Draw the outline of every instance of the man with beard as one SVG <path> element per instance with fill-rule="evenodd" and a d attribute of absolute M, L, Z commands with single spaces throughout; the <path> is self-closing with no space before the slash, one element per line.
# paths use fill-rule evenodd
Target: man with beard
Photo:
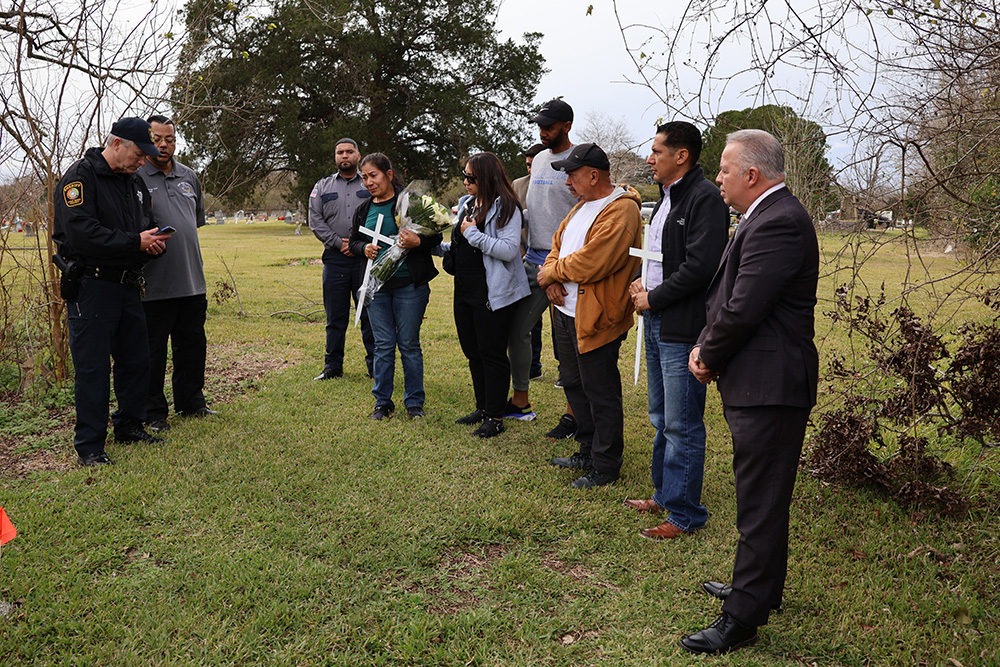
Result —
<path fill-rule="evenodd" d="M 356 308 L 363 307 L 357 302 L 366 259 L 352 253 L 348 246 L 353 214 L 359 204 L 370 197 L 357 170 L 361 158 L 356 141 L 349 138 L 341 138 L 336 145 L 337 172 L 318 181 L 310 194 L 309 207 L 309 225 L 315 236 L 324 244 L 322 281 L 324 306 L 326 313 L 326 351 L 323 371 L 314 380 L 325 380 L 342 376 L 346 333 L 350 318 L 350 300 L 353 295 Z M 367 313 L 363 311 L 361 319 L 362 338 L 366 353 L 367 376 L 371 378 L 374 341 Z"/>
<path fill-rule="evenodd" d="M 151 194 L 154 220 L 159 228 L 172 228 L 170 251 L 146 268 L 146 290 L 143 300 L 150 355 L 149 389 L 146 395 L 147 426 L 151 432 L 168 431 L 168 404 L 164 391 L 168 338 L 173 352 L 172 392 L 175 410 L 182 415 L 204 417 L 217 414 L 207 407 L 203 393 L 207 344 L 205 329 L 207 307 L 206 284 L 197 228 L 205 225 L 204 202 L 200 183 L 194 171 L 173 158 L 176 140 L 173 121 L 162 115 L 152 115 L 148 120 L 152 128 L 154 143 L 160 153 L 137 171 Z"/>
<path fill-rule="evenodd" d="M 524 263 L 532 293 L 519 303 L 512 322 L 509 345 L 513 392 L 505 417 L 527 420 L 536 418 L 529 401 L 529 385 L 532 356 L 531 331 L 549 305 L 545 290 L 537 284 L 537 274 L 552 246 L 552 237 L 562 221 L 577 202 L 567 186 L 565 175 L 552 167 L 552 163 L 567 157 L 573 146 L 569 136 L 574 116 L 571 106 L 560 99 L 553 99 L 543 104 L 532 122 L 538 124 L 540 142 L 546 149 L 534 156 L 526 198 L 527 246 Z M 576 430 L 576 421 L 568 411 L 548 436 L 559 438 L 571 437 Z"/>

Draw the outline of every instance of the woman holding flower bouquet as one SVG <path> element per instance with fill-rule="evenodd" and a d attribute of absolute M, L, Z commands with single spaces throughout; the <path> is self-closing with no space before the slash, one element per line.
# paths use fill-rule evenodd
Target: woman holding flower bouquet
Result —
<path fill-rule="evenodd" d="M 406 253 L 393 272 L 391 267 L 381 275 L 385 278 L 367 307 L 375 342 L 373 366 L 375 407 L 371 418 L 377 420 L 388 418 L 396 408 L 392 400 L 395 368 L 395 351 L 398 346 L 404 374 L 404 392 L 403 403 L 410 417 L 424 417 L 423 360 L 419 334 L 430 291 L 428 284 L 438 273 L 432 261 L 431 250 L 441 242 L 441 233 L 423 236 L 399 227 L 396 219 L 397 200 L 403 188 L 388 158 L 380 153 L 371 153 L 361 160 L 360 167 L 363 183 L 372 196 L 355 210 L 349 245 L 351 252 L 375 260 L 390 252 L 391 246 L 383 242 L 372 243 L 372 238 L 359 231 L 362 227 L 375 230 L 381 217 L 380 235 L 389 236 L 399 233 L 396 243 Z"/>
<path fill-rule="evenodd" d="M 503 419 L 510 382 L 510 366 L 507 354 L 507 341 L 515 303 L 529 294 L 530 290 L 520 253 L 522 214 L 519 202 L 498 158 L 492 153 L 484 152 L 472 156 L 465 166 L 463 177 L 468 194 L 460 200 L 451 243 L 441 243 L 438 253 L 453 252 L 455 272 L 454 313 L 461 348 L 468 360 L 475 396 L 475 411 L 457 420 L 458 424 L 481 424 L 473 434 L 482 438 L 494 437 L 504 431 Z"/>

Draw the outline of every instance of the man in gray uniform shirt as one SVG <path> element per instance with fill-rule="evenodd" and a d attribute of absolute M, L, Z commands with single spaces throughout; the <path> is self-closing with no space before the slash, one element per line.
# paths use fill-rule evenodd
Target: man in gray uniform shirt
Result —
<path fill-rule="evenodd" d="M 313 379 L 325 380 L 342 376 L 346 334 L 350 318 L 350 302 L 352 295 L 358 308 L 358 296 L 366 259 L 355 255 L 347 248 L 354 212 L 359 203 L 371 197 L 357 170 L 361 157 L 354 139 L 342 138 L 336 144 L 337 172 L 318 181 L 310 194 L 309 203 L 309 225 L 314 234 L 324 245 L 322 282 L 324 306 L 327 318 L 325 359 L 323 371 Z M 361 318 L 362 339 L 366 352 L 367 375 L 371 378 L 374 342 L 367 312 L 363 310 Z"/>
<path fill-rule="evenodd" d="M 538 124 L 540 142 L 546 149 L 534 156 L 526 198 L 527 208 L 526 216 L 528 231 L 527 246 L 524 263 L 532 293 L 517 304 L 510 332 L 509 345 L 513 392 L 505 417 L 529 420 L 535 417 L 529 401 L 529 390 L 531 356 L 531 330 L 549 304 L 545 290 L 538 286 L 537 275 L 551 248 L 553 235 L 577 201 L 567 186 L 565 174 L 552 168 L 551 164 L 568 156 L 573 146 L 569 134 L 574 116 L 572 108 L 560 99 L 554 99 L 543 104 L 538 115 L 530 121 Z M 571 436 L 576 430 L 576 421 L 567 413 L 548 436 L 562 438 Z"/>
<path fill-rule="evenodd" d="M 168 431 L 168 404 L 164 391 L 168 337 L 173 354 L 172 390 L 175 410 L 180 414 L 201 417 L 218 414 L 207 407 L 203 393 L 207 342 L 204 328 L 207 308 L 206 284 L 197 229 L 206 223 L 201 185 L 194 171 L 174 159 L 175 135 L 173 122 L 161 114 L 149 117 L 155 145 L 160 152 L 137 171 L 151 194 L 154 221 L 159 228 L 173 227 L 169 250 L 156 262 L 150 262 L 145 269 L 146 289 L 142 300 L 146 318 L 150 361 L 149 383 L 146 399 L 147 422 L 150 432 Z"/>

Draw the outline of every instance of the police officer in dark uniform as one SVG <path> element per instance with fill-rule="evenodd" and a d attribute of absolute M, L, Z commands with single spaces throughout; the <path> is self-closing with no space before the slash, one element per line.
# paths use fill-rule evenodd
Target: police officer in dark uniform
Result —
<path fill-rule="evenodd" d="M 143 287 L 142 268 L 146 261 L 165 252 L 166 234 L 157 235 L 158 229 L 153 225 L 149 191 L 135 172 L 149 156 L 158 156 L 149 123 L 139 118 L 123 118 L 113 125 L 106 148 L 91 148 L 65 172 L 54 195 L 55 211 L 53 237 L 58 249 L 56 260 L 62 270 L 62 294 L 67 303 L 70 346 L 75 368 L 76 421 L 74 443 L 81 465 L 90 466 L 114 463 L 105 452 L 110 393 L 111 357 L 114 361 L 114 384 L 119 407 L 112 416 L 116 442 L 161 442 L 143 429 L 144 403 L 148 384 L 149 358 L 145 320 L 140 294 Z"/>

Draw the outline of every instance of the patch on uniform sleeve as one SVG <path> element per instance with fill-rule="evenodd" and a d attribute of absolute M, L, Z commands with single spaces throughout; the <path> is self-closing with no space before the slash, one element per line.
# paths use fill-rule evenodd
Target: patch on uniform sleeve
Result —
<path fill-rule="evenodd" d="M 64 186 L 63 191 L 64 202 L 67 207 L 74 207 L 82 204 L 84 200 L 83 195 L 83 186 L 81 181 L 75 181 Z"/>
<path fill-rule="evenodd" d="M 314 187 L 310 195 L 310 198 L 316 197 L 318 193 L 318 189 L 315 187 Z"/>

